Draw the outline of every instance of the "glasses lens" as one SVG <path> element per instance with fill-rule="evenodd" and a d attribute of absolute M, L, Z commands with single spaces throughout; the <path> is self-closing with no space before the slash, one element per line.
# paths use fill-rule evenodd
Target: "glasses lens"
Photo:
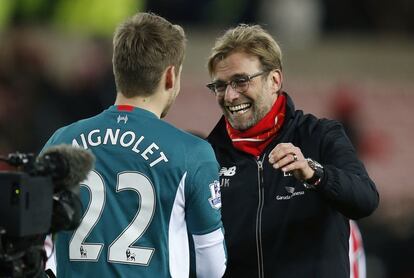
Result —
<path fill-rule="evenodd" d="M 227 85 L 227 83 L 223 82 L 216 82 L 215 85 L 215 92 L 217 93 L 221 93 L 225 92 Z"/>
<path fill-rule="evenodd" d="M 239 76 L 233 79 L 228 82 L 220 81 L 219 80 L 213 83 L 208 84 L 207 87 L 212 91 L 217 94 L 224 94 L 227 88 L 228 83 L 232 88 L 240 93 L 243 93 L 247 91 L 249 87 L 249 83 L 251 79 L 261 75 L 265 72 L 259 72 L 259 73 L 249 76 Z"/>
<path fill-rule="evenodd" d="M 247 90 L 249 85 L 249 79 L 246 75 L 246 77 L 242 77 L 232 80 L 231 84 L 234 89 L 240 92 L 243 92 Z"/>

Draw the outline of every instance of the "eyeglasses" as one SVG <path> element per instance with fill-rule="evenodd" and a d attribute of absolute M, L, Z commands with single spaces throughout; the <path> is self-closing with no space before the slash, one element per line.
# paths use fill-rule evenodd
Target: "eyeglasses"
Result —
<path fill-rule="evenodd" d="M 229 85 L 235 90 L 240 93 L 243 93 L 247 91 L 251 80 L 256 77 L 262 75 L 268 71 L 263 71 L 250 75 L 241 75 L 237 76 L 226 82 L 220 80 L 210 83 L 206 85 L 211 91 L 217 95 L 221 96 L 224 95 L 228 85 Z"/>

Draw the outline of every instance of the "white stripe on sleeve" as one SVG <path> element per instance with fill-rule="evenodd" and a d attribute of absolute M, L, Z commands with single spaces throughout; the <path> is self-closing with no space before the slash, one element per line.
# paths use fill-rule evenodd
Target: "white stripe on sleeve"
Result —
<path fill-rule="evenodd" d="M 206 277 L 210 278 L 223 277 L 226 267 L 226 254 L 224 244 L 224 237 L 223 232 L 221 228 L 218 229 L 208 234 L 200 235 L 193 235 L 194 244 L 196 257 L 196 270 L 198 278 L 202 278 Z"/>

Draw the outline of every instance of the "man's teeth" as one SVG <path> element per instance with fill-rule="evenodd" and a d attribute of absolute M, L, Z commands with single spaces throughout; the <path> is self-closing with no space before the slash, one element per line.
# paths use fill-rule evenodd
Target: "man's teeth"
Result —
<path fill-rule="evenodd" d="M 239 112 L 244 110 L 250 108 L 251 104 L 241 104 L 233 106 L 228 106 L 229 111 L 233 113 L 235 112 Z"/>

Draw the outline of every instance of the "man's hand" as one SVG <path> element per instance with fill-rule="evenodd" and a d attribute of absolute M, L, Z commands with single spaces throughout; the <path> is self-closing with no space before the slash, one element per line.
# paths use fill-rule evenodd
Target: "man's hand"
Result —
<path fill-rule="evenodd" d="M 269 163 L 271 163 L 275 169 L 281 169 L 285 173 L 292 173 L 297 180 L 303 181 L 308 179 L 312 177 L 315 171 L 309 166 L 307 161 L 299 148 L 290 143 L 281 143 L 276 145 L 274 149 L 270 152 L 269 157 Z"/>

